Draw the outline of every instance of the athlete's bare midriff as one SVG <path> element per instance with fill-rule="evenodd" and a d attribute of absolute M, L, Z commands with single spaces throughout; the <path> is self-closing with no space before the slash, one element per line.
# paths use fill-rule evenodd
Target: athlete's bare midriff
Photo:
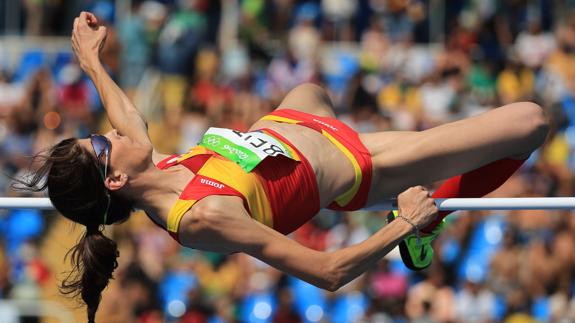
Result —
<path fill-rule="evenodd" d="M 264 128 L 269 128 L 277 132 L 288 140 L 301 152 L 310 163 L 315 173 L 320 196 L 320 204 L 322 208 L 327 206 L 338 196 L 342 194 L 352 186 L 355 178 L 353 167 L 349 160 L 337 147 L 321 134 L 316 131 L 306 127 L 297 125 L 266 120 L 260 120 L 253 125 L 249 130 L 254 130 Z"/>

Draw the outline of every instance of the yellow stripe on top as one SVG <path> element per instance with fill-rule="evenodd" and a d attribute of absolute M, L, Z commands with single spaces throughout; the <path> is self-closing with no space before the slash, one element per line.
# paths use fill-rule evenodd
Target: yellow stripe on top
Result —
<path fill-rule="evenodd" d="M 241 193 L 246 199 L 251 217 L 257 221 L 269 227 L 273 227 L 273 216 L 271 206 L 262 184 L 254 173 L 246 173 L 235 163 L 217 155 L 212 155 L 199 170 L 196 174 L 201 175 L 217 180 Z M 169 232 L 177 236 L 181 220 L 185 214 L 198 200 L 188 200 L 178 199 L 169 212 L 166 225 Z M 194 156 L 208 153 L 211 154 L 211 151 L 201 146 L 192 147 L 189 152 L 178 157 L 176 161 L 180 162 L 186 159 Z"/>
<path fill-rule="evenodd" d="M 187 153 L 183 154 L 178 157 L 177 161 L 180 162 L 194 156 L 198 155 L 207 154 L 211 154 L 212 152 L 206 148 L 202 146 L 193 146 Z"/>
<path fill-rule="evenodd" d="M 196 203 L 196 200 L 184 200 L 178 199 L 171 209 L 168 215 L 166 226 L 168 231 L 174 234 L 178 234 L 179 227 L 181 220 L 186 212 Z"/>
<path fill-rule="evenodd" d="M 198 174 L 217 180 L 230 187 L 238 191 L 244 196 L 247 202 L 251 216 L 257 221 L 269 227 L 273 227 L 273 216 L 271 206 L 263 186 L 257 177 L 254 173 L 247 173 L 239 166 L 234 162 L 230 161 L 219 156 L 212 156 L 204 165 L 200 170 Z"/>
<path fill-rule="evenodd" d="M 178 198 L 175 204 L 171 208 L 167 218 L 166 225 L 168 232 L 169 232 L 177 236 L 181 220 L 186 212 L 198 201 L 196 200 L 183 200 Z M 191 148 L 188 152 L 177 157 L 175 161 L 180 162 L 194 156 L 208 153 L 208 150 L 204 147 L 200 146 L 196 146 Z"/>

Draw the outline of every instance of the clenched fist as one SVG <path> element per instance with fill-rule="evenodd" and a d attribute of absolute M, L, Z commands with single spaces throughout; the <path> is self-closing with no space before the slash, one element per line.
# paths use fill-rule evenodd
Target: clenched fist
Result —
<path fill-rule="evenodd" d="M 107 34 L 106 27 L 99 25 L 96 16 L 88 12 L 82 12 L 79 16 L 75 18 L 72 36 L 72 47 L 82 69 L 86 71 L 99 62 L 99 53 L 104 45 Z"/>
<path fill-rule="evenodd" d="M 429 193 L 423 186 L 415 186 L 417 187 L 412 187 L 398 195 L 398 208 L 399 214 L 410 221 L 420 229 L 432 222 L 437 217 L 438 209 L 433 198 L 431 198 Z"/>

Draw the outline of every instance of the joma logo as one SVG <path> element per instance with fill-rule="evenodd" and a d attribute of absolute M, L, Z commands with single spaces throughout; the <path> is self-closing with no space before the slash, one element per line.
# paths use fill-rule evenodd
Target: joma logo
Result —
<path fill-rule="evenodd" d="M 202 184 L 208 185 L 219 189 L 221 189 L 225 186 L 222 184 L 220 184 L 216 182 L 202 178 L 200 180 L 201 185 Z"/>
<path fill-rule="evenodd" d="M 315 122 L 319 123 L 335 131 L 337 131 L 339 130 L 335 127 L 327 123 L 317 119 L 313 118 L 312 120 Z"/>

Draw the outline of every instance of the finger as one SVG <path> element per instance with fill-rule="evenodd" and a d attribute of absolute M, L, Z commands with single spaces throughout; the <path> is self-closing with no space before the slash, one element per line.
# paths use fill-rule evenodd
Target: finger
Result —
<path fill-rule="evenodd" d="M 417 192 L 420 190 L 420 186 L 413 186 L 412 188 L 411 186 L 408 190 L 408 191 L 412 191 Z"/>
<path fill-rule="evenodd" d="M 87 12 L 87 21 L 90 26 L 96 26 L 98 25 L 98 21 L 97 17 L 93 14 L 89 12 Z"/>
<path fill-rule="evenodd" d="M 79 20 L 80 26 L 88 26 L 88 13 L 83 11 L 82 11 L 79 17 Z"/>
<path fill-rule="evenodd" d="M 72 39 L 72 46 L 76 48 L 77 49 L 79 49 L 79 44 L 77 38 L 78 37 L 73 36 Z"/>
<path fill-rule="evenodd" d="M 78 26 L 79 20 L 77 17 L 74 19 L 73 28 L 73 30 L 76 30 Z"/>
<path fill-rule="evenodd" d="M 77 43 L 78 42 L 74 41 L 72 43 L 72 48 L 75 53 L 77 53 L 79 48 Z"/>

